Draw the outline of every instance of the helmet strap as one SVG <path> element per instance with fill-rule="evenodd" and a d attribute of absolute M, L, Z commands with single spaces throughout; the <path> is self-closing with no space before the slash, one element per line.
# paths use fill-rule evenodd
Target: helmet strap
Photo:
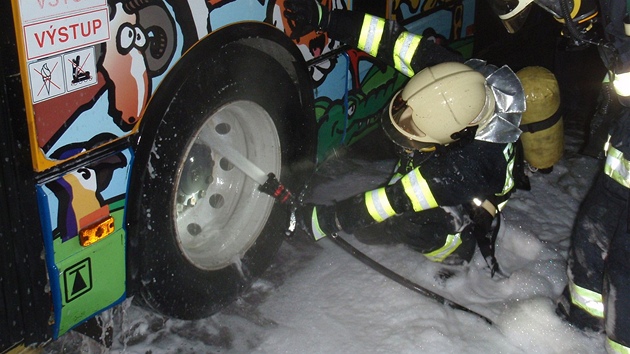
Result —
<path fill-rule="evenodd" d="M 475 137 L 477 129 L 478 126 L 470 126 L 472 127 L 467 127 L 464 129 L 458 132 L 452 134 L 451 137 L 454 141 L 453 143 L 449 144 L 450 145 L 456 144 L 460 145 L 464 145 L 469 143 L 473 141 Z"/>

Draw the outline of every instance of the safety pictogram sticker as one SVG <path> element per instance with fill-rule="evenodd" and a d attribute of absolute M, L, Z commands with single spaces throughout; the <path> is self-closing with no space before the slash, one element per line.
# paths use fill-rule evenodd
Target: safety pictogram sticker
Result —
<path fill-rule="evenodd" d="M 93 85 L 97 83 L 96 66 L 96 61 L 93 46 L 85 49 L 63 55 L 63 64 L 65 75 L 65 81 L 66 87 L 69 92 Z"/>
<path fill-rule="evenodd" d="M 92 271 L 90 258 L 86 258 L 72 266 L 63 272 L 64 284 L 64 293 L 67 304 L 90 291 L 92 288 Z"/>
<path fill-rule="evenodd" d="M 64 76 L 61 57 L 57 56 L 48 59 L 35 62 L 29 64 L 29 72 L 31 93 L 34 103 L 46 100 L 63 94 L 66 92 L 64 80 Z"/>

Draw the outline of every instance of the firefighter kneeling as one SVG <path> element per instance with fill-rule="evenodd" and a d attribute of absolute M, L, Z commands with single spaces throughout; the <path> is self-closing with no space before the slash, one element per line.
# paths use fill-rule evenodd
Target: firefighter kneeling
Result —
<path fill-rule="evenodd" d="M 471 261 L 477 244 L 493 273 L 498 269 L 493 250 L 497 230 L 498 210 L 511 193 L 514 185 L 512 177 L 515 155 L 513 144 L 520 134 L 518 126 L 525 103 L 524 95 L 518 77 L 507 67 L 497 68 L 485 65 L 482 61 L 472 60 L 465 64 L 452 62 L 439 64 L 425 69 L 414 76 L 402 91 L 397 94 L 384 114 L 383 125 L 388 136 L 406 150 L 393 177 L 386 186 L 360 194 L 332 205 L 310 205 L 301 210 L 303 228 L 316 239 L 341 231 L 360 234 L 379 223 L 384 238 L 391 238 L 407 244 L 433 261 L 451 264 L 462 264 Z"/>
<path fill-rule="evenodd" d="M 525 98 L 519 78 L 507 67 L 497 68 L 479 60 L 470 60 L 464 64 L 461 55 L 437 44 L 421 35 L 408 32 L 397 22 L 354 11 L 336 10 L 330 12 L 315 0 L 285 0 L 285 15 L 291 22 L 292 33 L 297 36 L 315 30 L 327 33 L 329 37 L 355 47 L 390 65 L 411 78 L 405 88 L 397 94 L 383 114 L 383 125 L 389 137 L 405 151 L 389 184 L 331 205 L 310 205 L 297 209 L 301 227 L 316 239 L 341 231 L 358 234 L 372 227 L 380 227 L 384 238 L 392 238 L 407 244 L 434 261 L 460 265 L 471 260 L 477 245 L 493 273 L 499 268 L 493 255 L 498 219 L 498 211 L 514 188 L 515 143 L 521 134 L 519 126 L 525 106 Z"/>

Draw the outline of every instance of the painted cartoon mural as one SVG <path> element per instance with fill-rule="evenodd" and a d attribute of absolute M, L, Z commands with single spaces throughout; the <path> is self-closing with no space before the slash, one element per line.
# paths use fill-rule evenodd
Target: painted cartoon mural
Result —
<path fill-rule="evenodd" d="M 65 241 L 77 236 L 80 230 L 109 216 L 113 208 L 109 204 L 115 204 L 121 196 L 107 192 L 117 169 L 129 169 L 129 158 L 122 153 L 118 153 L 88 166 L 80 168 L 74 171 L 46 184 L 45 187 L 50 190 L 56 199 L 57 208 L 56 227 L 52 225 L 53 239 L 58 237 Z M 122 180 L 120 175 L 113 185 L 120 184 L 126 184 L 126 179 L 123 174 Z M 114 188 L 117 192 L 121 190 Z"/>
<path fill-rule="evenodd" d="M 394 93 L 402 87 L 408 78 L 390 67 L 384 65 L 363 52 L 355 50 L 349 50 L 344 58 L 346 62 L 344 66 L 348 74 L 345 82 L 347 90 L 343 95 L 335 98 L 333 94 L 318 96 L 316 100 L 316 117 L 318 117 L 319 137 L 318 155 L 321 160 L 335 147 L 341 145 L 350 145 L 379 125 L 382 109 L 387 106 Z"/>
<path fill-rule="evenodd" d="M 139 1 L 113 2 L 109 4 L 109 26 L 111 33 L 109 40 L 92 48 L 72 53 L 71 57 L 74 71 L 80 65 L 84 86 L 60 96 L 34 104 L 35 122 L 39 147 L 47 158 L 52 160 L 68 158 L 88 149 L 68 149 L 68 145 L 78 146 L 83 143 L 94 148 L 118 137 L 126 135 L 139 123 L 141 113 L 156 85 L 153 79 L 163 74 L 174 58 L 177 41 L 173 17 L 162 1 Z M 91 67 L 91 70 L 84 70 L 84 66 Z"/>
<path fill-rule="evenodd" d="M 452 18 L 448 23 L 451 27 L 448 38 L 452 41 L 462 38 L 461 31 L 463 24 L 463 13 L 464 5 L 461 0 L 427 0 L 423 1 L 417 0 L 394 0 L 391 5 L 392 7 L 392 14 L 391 18 L 401 21 L 404 21 L 415 16 L 421 16 L 430 11 L 445 10 L 451 13 Z"/>
<path fill-rule="evenodd" d="M 291 26 L 281 15 L 283 11 L 283 1 L 245 0 L 193 0 L 187 1 L 137 0 L 108 0 L 110 38 L 103 43 L 67 56 L 73 70 L 74 82 L 82 84 L 57 96 L 47 95 L 44 89 L 56 86 L 62 89 L 63 82 L 55 82 L 50 71 L 60 71 L 63 59 L 51 62 L 42 60 L 34 69 L 44 81 L 34 99 L 35 126 L 37 133 L 37 142 L 46 160 L 61 160 L 73 157 L 67 152 L 80 153 L 88 149 L 66 149 L 68 145 L 78 146 L 83 143 L 95 147 L 124 136 L 136 129 L 141 118 L 142 111 L 166 70 L 191 46 L 213 29 L 234 21 L 255 20 L 271 23 L 291 34 Z M 301 38 L 295 38 L 295 42 L 308 60 L 331 51 L 335 46 L 326 36 L 313 33 Z M 314 66 L 312 70 L 317 82 L 323 82 L 331 67 Z M 345 2 L 337 0 L 331 7 L 345 8 Z M 252 11 L 243 11 L 244 6 Z M 43 163 L 44 168 L 51 165 Z"/>
<path fill-rule="evenodd" d="M 283 17 L 284 0 L 108 0 L 110 38 L 106 42 L 67 56 L 77 88 L 62 95 L 34 103 L 35 119 L 38 145 L 47 163 L 41 163 L 44 167 L 69 158 L 86 151 L 81 145 L 96 147 L 131 133 L 137 128 L 144 107 L 165 73 L 187 49 L 214 29 L 236 21 L 245 20 L 263 21 L 274 25 L 291 37 L 306 59 L 313 61 L 309 68 L 315 88 L 319 106 L 328 106 L 330 102 L 352 102 L 366 94 L 363 80 L 374 76 L 368 73 L 370 65 L 381 66 L 365 54 L 350 51 L 342 67 L 349 69 L 345 74 L 348 84 L 337 81 L 326 82 L 329 75 L 338 69 L 339 60 L 335 55 L 323 60 L 316 60 L 340 47 L 340 43 L 330 40 L 326 34 L 313 32 L 301 37 L 293 36 L 295 25 Z M 416 29 L 413 21 L 407 24 L 409 30 L 417 31 L 439 42 L 451 43 L 469 35 L 462 28 L 466 14 L 463 3 L 457 0 L 439 1 L 393 0 L 391 17 L 408 21 L 428 11 L 439 11 L 439 19 Z M 343 129 L 336 123 L 335 129 L 320 133 L 321 142 L 320 153 L 339 142 L 348 144 L 355 140 L 355 133 L 344 129 L 367 124 L 362 117 L 361 124 L 350 121 Z M 353 106 L 347 106 L 335 120 L 354 119 L 357 112 Z M 348 9 L 347 2 L 343 0 L 323 0 L 332 9 Z M 38 72 L 57 70 L 60 63 L 42 62 Z M 47 85 L 59 85 L 48 76 Z M 333 124 L 321 122 L 323 128 Z M 75 146 L 73 150 L 67 149 L 69 145 Z M 317 115 L 326 121 L 328 117 Z"/>

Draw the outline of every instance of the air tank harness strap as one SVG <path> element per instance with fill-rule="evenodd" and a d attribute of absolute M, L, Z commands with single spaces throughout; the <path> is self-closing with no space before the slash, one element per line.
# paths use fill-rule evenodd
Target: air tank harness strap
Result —
<path fill-rule="evenodd" d="M 495 255 L 495 244 L 500 226 L 500 220 L 499 209 L 493 203 L 488 200 L 482 202 L 478 201 L 470 205 L 469 214 L 473 222 L 470 226 L 466 228 L 463 232 L 469 232 L 475 238 L 478 247 L 491 272 L 491 277 L 493 277 L 497 271 L 500 272 L 499 265 Z"/>
<path fill-rule="evenodd" d="M 558 109 L 553 115 L 543 120 L 520 125 L 519 128 L 524 132 L 534 133 L 540 131 L 548 129 L 555 125 L 563 116 L 561 109 Z"/>

